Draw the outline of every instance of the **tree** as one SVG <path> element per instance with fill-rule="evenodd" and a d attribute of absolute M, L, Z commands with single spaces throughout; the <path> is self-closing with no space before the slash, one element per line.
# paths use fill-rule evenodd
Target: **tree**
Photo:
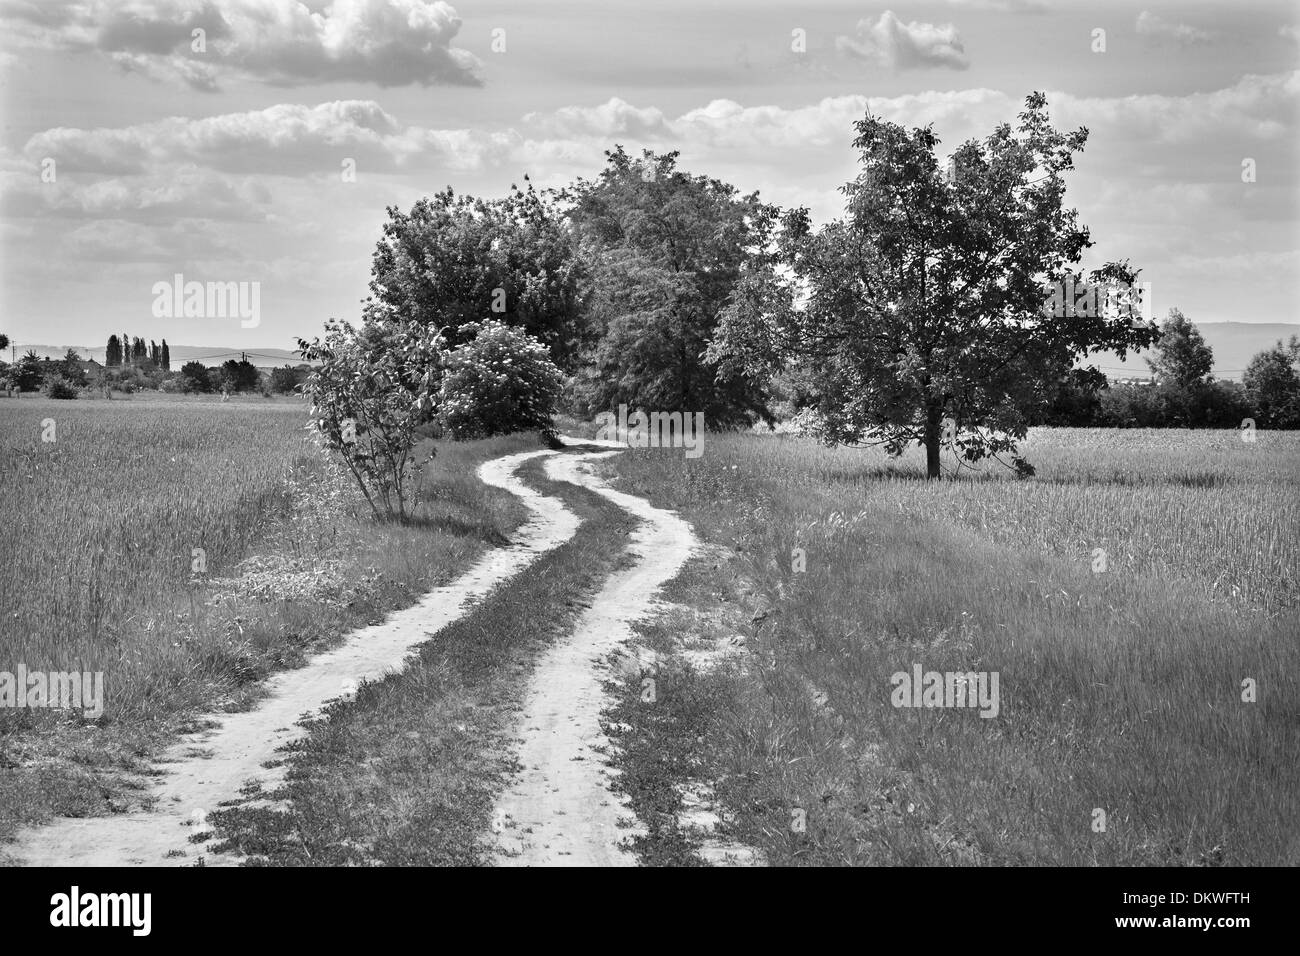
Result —
<path fill-rule="evenodd" d="M 75 387 L 84 387 L 89 383 L 86 374 L 81 364 L 82 359 L 77 351 L 71 348 L 67 350 L 58 370 L 58 375 Z"/>
<path fill-rule="evenodd" d="M 583 252 L 595 285 L 589 302 L 600 339 L 577 383 L 578 398 L 591 409 L 605 410 L 619 404 L 703 413 L 710 428 L 748 425 L 758 418 L 771 419 L 764 387 L 734 369 L 724 369 L 703 354 L 738 282 L 749 254 L 765 243 L 775 221 L 776 209 L 760 202 L 757 193 L 742 196 L 733 185 L 676 169 L 677 152 L 657 156 L 648 150 L 635 162 L 620 146 L 607 154 L 607 166 L 595 181 L 580 180 L 564 193 L 583 238 Z"/>
<path fill-rule="evenodd" d="M 0 354 L 9 347 L 10 341 L 9 337 L 5 333 L 0 333 Z"/>
<path fill-rule="evenodd" d="M 531 429 L 549 430 L 555 405 L 562 389 L 563 377 L 559 368 L 552 362 L 544 345 L 523 331 L 494 320 L 480 324 L 473 339 L 452 351 L 445 357 L 439 395 L 439 410 L 444 427 L 456 439 L 477 439 Z"/>
<path fill-rule="evenodd" d="M 109 336 L 106 348 L 106 355 L 105 368 L 111 368 L 120 367 L 122 364 L 122 344 L 115 334 Z"/>
<path fill-rule="evenodd" d="M 123 353 L 122 365 L 134 365 L 134 357 L 132 347 L 132 340 L 124 334 L 121 338 L 121 342 Z"/>
<path fill-rule="evenodd" d="M 794 367 L 816 397 L 814 432 L 828 444 L 878 444 L 899 455 L 913 440 L 925 448 L 927 477 L 940 478 L 942 446 L 950 445 L 960 465 L 1010 453 L 1018 474 L 1033 474 L 1016 447 L 1079 359 L 1095 351 L 1141 349 L 1156 336 L 1156 329 L 1135 319 L 1137 272 L 1124 263 L 1108 262 L 1085 281 L 1077 265 L 1092 242 L 1075 209 L 1064 209 L 1065 174 L 1087 141 L 1086 128 L 1063 134 L 1050 126 L 1044 94 L 1028 95 L 1016 129 L 1002 123 L 984 141 L 967 140 L 952 155 L 953 176 L 942 173 L 934 152 L 939 142 L 929 126 L 909 131 L 869 115 L 855 124 L 862 172 L 844 187 L 846 216 L 814 232 L 806 208 L 786 213 L 775 247 L 752 259 L 709 353 L 756 376 Z M 1070 302 L 1079 286 L 1098 296 Z"/>
<path fill-rule="evenodd" d="M 1272 348 L 1256 354 L 1250 362 L 1243 376 L 1243 384 L 1249 405 L 1261 426 L 1276 428 L 1300 428 L 1300 375 L 1297 371 L 1297 364 L 1300 360 L 1300 337 L 1292 335 L 1285 345 L 1281 340 Z"/>
<path fill-rule="evenodd" d="M 260 383 L 260 379 L 256 366 L 244 359 L 237 361 L 232 359 L 225 361 L 221 367 L 220 377 L 223 387 L 235 392 L 251 390 L 258 388 Z"/>
<path fill-rule="evenodd" d="M 277 394 L 292 394 L 300 381 L 300 377 L 293 366 L 286 364 L 280 368 L 272 369 L 270 377 L 270 390 Z"/>
<path fill-rule="evenodd" d="M 165 339 L 162 339 L 160 354 L 161 362 L 161 366 L 162 370 L 170 373 L 171 369 L 170 354 L 168 345 Z"/>
<path fill-rule="evenodd" d="M 14 370 L 13 377 L 16 387 L 22 391 L 35 391 L 41 388 L 45 375 L 40 358 L 34 350 L 29 350 L 18 362 Z"/>
<path fill-rule="evenodd" d="M 208 368 L 198 361 L 191 361 L 184 364 L 179 372 L 184 384 L 184 391 L 194 393 L 205 393 L 214 390 Z"/>
<path fill-rule="evenodd" d="M 490 317 L 521 328 L 544 343 L 560 367 L 572 369 L 588 336 L 583 323 L 581 260 L 575 255 L 575 236 L 549 195 L 540 194 L 529 184 L 525 191 L 514 187 L 506 198 L 494 201 L 454 195 L 450 188 L 415 203 L 408 214 L 392 206 L 372 260 L 372 277 L 364 314 L 367 322 L 404 321 L 407 317 L 436 331 L 442 329 L 450 347 L 472 339 L 472 332 L 461 332 L 461 327 Z"/>
<path fill-rule="evenodd" d="M 1198 328 L 1177 308 L 1171 308 L 1167 318 L 1162 324 L 1159 339 L 1155 344 L 1157 352 L 1155 359 L 1146 359 L 1149 367 L 1161 383 L 1186 388 L 1204 383 L 1211 373 L 1213 366 L 1213 354 Z"/>
<path fill-rule="evenodd" d="M 1081 427 L 1092 425 L 1100 409 L 1102 392 L 1107 388 L 1107 381 L 1103 373 L 1096 369 L 1088 368 L 1074 368 L 1057 383 L 1049 405 L 1043 415 L 1031 423 L 1060 427 Z"/>
<path fill-rule="evenodd" d="M 360 330 L 332 318 L 326 325 L 325 336 L 309 342 L 299 339 L 299 352 L 306 360 L 320 363 L 308 376 L 303 388 L 311 403 L 311 421 L 327 448 L 339 453 L 377 518 L 406 521 L 410 514 L 408 483 L 420 462 L 412 454 L 419 436 L 415 430 L 434 417 L 439 363 L 446 342 L 439 332 L 415 317 L 392 315 L 381 323 L 365 323 Z"/>
<path fill-rule="evenodd" d="M 149 357 L 155 366 L 156 367 L 161 368 L 161 352 L 157 343 L 150 339 L 149 348 Z"/>

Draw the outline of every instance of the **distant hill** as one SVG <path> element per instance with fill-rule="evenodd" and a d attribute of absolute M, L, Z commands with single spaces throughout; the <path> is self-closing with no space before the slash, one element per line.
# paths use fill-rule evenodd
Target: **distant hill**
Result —
<path fill-rule="evenodd" d="M 1245 370 L 1254 355 L 1271 347 L 1280 339 L 1284 341 L 1292 335 L 1300 335 L 1300 324 L 1219 322 L 1221 323 L 1195 323 L 1215 355 L 1213 373 L 1216 378 L 1240 381 Z M 1088 364 L 1094 364 L 1110 377 L 1150 377 L 1150 372 L 1144 360 L 1150 353 L 1146 352 L 1135 355 L 1130 353 L 1124 362 L 1112 353 L 1102 353 L 1092 358 Z"/>
<path fill-rule="evenodd" d="M 288 364 L 292 365 L 303 364 L 303 360 L 292 350 L 268 348 L 255 350 L 243 350 L 212 347 L 173 345 L 169 344 L 169 351 L 172 368 L 176 369 L 188 361 L 199 361 L 208 366 L 218 366 L 228 360 L 239 360 L 242 354 L 246 354 L 249 361 L 259 368 L 275 368 Z M 93 359 L 101 364 L 105 362 L 106 344 L 97 347 L 34 345 L 19 343 L 16 348 L 18 357 L 33 349 L 41 358 L 62 359 L 70 347 L 75 349 L 84 359 Z"/>

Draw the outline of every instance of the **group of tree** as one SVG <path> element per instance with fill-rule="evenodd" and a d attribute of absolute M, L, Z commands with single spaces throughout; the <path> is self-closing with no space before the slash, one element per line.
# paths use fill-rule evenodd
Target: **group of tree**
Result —
<path fill-rule="evenodd" d="M 309 368 L 306 364 L 288 365 L 264 372 L 246 360 L 229 360 L 215 368 L 193 360 L 174 372 L 164 367 L 161 361 L 168 360 L 165 342 L 154 350 L 158 360 L 151 353 L 135 364 L 120 364 L 111 367 L 85 360 L 72 348 L 59 361 L 41 357 L 30 349 L 11 366 L 0 360 L 0 390 L 43 393 L 56 398 L 73 399 L 84 393 L 103 394 L 115 391 L 127 394 L 147 390 L 195 394 L 208 393 L 229 393 L 294 394 L 306 379 Z M 142 340 L 136 339 L 132 344 L 133 352 L 137 343 L 146 348 Z M 110 340 L 110 346 L 119 341 L 114 335 Z"/>
<path fill-rule="evenodd" d="M 147 343 L 141 338 L 130 338 L 124 334 L 120 338 L 115 334 L 109 336 L 106 347 L 105 368 L 117 368 L 128 366 L 144 368 L 151 367 L 167 372 L 171 370 L 170 354 L 168 345 L 165 339 L 159 344 L 151 340 Z"/>
<path fill-rule="evenodd" d="M 877 444 L 896 455 L 913 443 L 925 448 L 927 475 L 940 476 L 945 454 L 960 468 L 992 458 L 1032 475 L 1016 448 L 1034 423 L 1238 426 L 1248 416 L 1264 427 L 1289 427 L 1296 410 L 1296 350 L 1283 345 L 1256 358 L 1242 385 L 1214 381 L 1196 327 L 1176 310 L 1162 326 L 1139 319 L 1139 271 L 1126 259 L 1084 267 L 1093 236 L 1065 200 L 1066 179 L 1088 140 L 1088 129 L 1054 129 L 1044 95 L 1030 94 L 1016 120 L 963 143 L 944 161 L 932 127 L 908 129 L 868 114 L 855 125 L 859 172 L 843 188 L 844 214 L 817 228 L 806 208 L 781 210 L 722 181 L 678 169 L 678 153 L 608 151 L 599 175 L 541 193 L 528 183 L 497 200 L 440 192 L 403 211 L 391 206 L 373 257 L 370 291 L 357 326 L 331 319 L 324 339 L 300 343 L 303 355 L 321 362 L 304 383 L 319 431 L 349 462 L 380 513 L 405 514 L 406 441 L 432 423 L 455 434 L 480 436 L 532 426 L 539 418 L 538 404 L 524 399 L 554 377 L 538 364 L 539 347 L 564 382 L 553 407 L 588 417 L 616 406 L 703 413 L 708 427 L 727 430 L 796 413 L 804 429 L 830 444 Z M 1089 359 L 1154 350 L 1155 386 L 1112 386 Z M 1097 308 L 1053 308 L 1051 290 L 1078 287 L 1104 290 Z M 463 350 L 489 336 L 472 357 Z"/>
<path fill-rule="evenodd" d="M 36 391 L 43 390 L 53 398 L 76 398 L 79 389 L 89 387 L 90 379 L 86 364 L 74 349 L 67 350 L 63 359 L 57 360 L 38 356 L 35 351 L 29 349 L 18 361 L 9 366 L 0 360 L 0 388 L 7 390 Z"/>
<path fill-rule="evenodd" d="M 1300 429 L 1300 337 L 1295 336 L 1253 356 L 1240 382 L 1217 379 L 1212 375 L 1213 352 L 1198 328 L 1176 307 L 1162 323 L 1153 356 L 1145 360 L 1152 377 L 1148 380 L 1113 383 L 1094 391 L 1079 385 L 1074 377 L 1064 380 L 1050 408 L 1036 420 L 1036 424 L 1084 427 L 1214 428 L 1238 428 L 1249 418 L 1260 428 Z"/>

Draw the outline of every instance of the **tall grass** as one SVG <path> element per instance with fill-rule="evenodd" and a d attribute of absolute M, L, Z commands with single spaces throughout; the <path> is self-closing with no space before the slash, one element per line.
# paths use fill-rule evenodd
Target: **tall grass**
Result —
<path fill-rule="evenodd" d="M 75 403 L 27 400 L 0 404 L 4 494 L 0 515 L 6 561 L 0 561 L 0 669 L 104 671 L 104 714 L 92 724 L 77 709 L 0 707 L 0 839 L 19 824 L 133 809 L 144 795 L 129 775 L 150 772 L 148 759 L 193 725 L 201 712 L 246 710 L 261 696 L 263 679 L 276 669 L 297 666 L 350 631 L 411 603 L 431 587 L 454 579 L 522 520 L 523 510 L 507 491 L 485 487 L 474 474 L 480 461 L 537 445 L 535 435 L 447 445 L 419 478 L 421 503 L 409 524 L 376 524 L 353 484 L 307 436 L 302 404 L 154 402 Z M 55 443 L 41 443 L 42 420 L 55 418 Z M 194 548 L 203 548 L 206 568 L 195 573 Z"/>
<path fill-rule="evenodd" d="M 954 481 L 917 482 L 924 473 L 919 451 L 895 460 L 874 449 L 829 449 L 798 438 L 782 438 L 778 458 L 799 462 L 799 469 L 778 467 L 770 477 L 776 488 L 810 481 L 844 491 L 847 500 L 870 491 L 871 499 L 913 519 L 953 523 L 978 530 L 1011 547 L 1056 554 L 1092 567 L 1095 549 L 1103 549 L 1111 573 L 1183 578 L 1206 588 L 1210 594 L 1275 609 L 1300 604 L 1300 432 L 1260 432 L 1257 443 L 1242 442 L 1237 432 L 1156 430 L 1044 429 L 1034 429 L 1022 448 L 1039 469 L 1036 479 L 1018 482 L 997 465 L 949 472 Z M 725 454 L 712 462 L 720 468 L 739 463 L 743 470 L 766 468 L 750 455 L 772 456 L 771 445 L 724 446 Z M 820 510 L 808 510 L 809 533 L 830 516 Z"/>
<path fill-rule="evenodd" d="M 298 405 L 131 403 L 101 404 L 30 401 L 0 403 L 0 481 L 5 489 L 0 519 L 5 559 L 0 565 L 0 648 L 4 657 L 24 660 L 30 668 L 97 670 L 141 621 L 155 615 L 196 578 L 225 569 L 287 504 L 294 473 L 320 466 L 307 441 L 303 409 Z M 48 421 L 54 425 L 53 442 L 41 441 Z M 200 555 L 206 570 L 196 576 L 195 559 Z"/>
<path fill-rule="evenodd" d="M 1026 446 L 1040 477 L 1022 482 L 997 476 L 926 484 L 915 459 L 891 462 L 869 450 L 828 450 L 793 437 L 714 436 L 695 462 L 662 452 L 630 452 L 614 461 L 626 489 L 682 511 L 707 537 L 740 552 L 734 567 L 754 585 L 769 613 L 748 630 L 751 666 L 742 674 L 720 675 L 697 693 L 713 724 L 703 738 L 702 767 L 733 815 L 736 833 L 779 863 L 1295 864 L 1300 861 L 1300 797 L 1293 769 L 1300 763 L 1300 725 L 1290 687 L 1300 662 L 1295 584 L 1300 436 L 1265 434 L 1252 447 L 1232 433 L 1061 431 L 1037 431 Z M 966 710 L 894 708 L 890 675 L 918 663 L 926 670 L 999 672 L 1002 711 L 991 720 Z M 791 807 L 808 811 L 807 835 L 791 836 Z M 1093 572 L 1092 548 L 1110 551 L 1109 571 Z M 1256 703 L 1243 702 L 1241 682 L 1249 677 L 1259 689 Z M 807 572 L 790 567 L 795 547 L 806 550 Z M 726 569 L 714 572 L 716 589 L 727 590 Z M 1098 809 L 1106 813 L 1106 831 L 1093 829 Z"/>

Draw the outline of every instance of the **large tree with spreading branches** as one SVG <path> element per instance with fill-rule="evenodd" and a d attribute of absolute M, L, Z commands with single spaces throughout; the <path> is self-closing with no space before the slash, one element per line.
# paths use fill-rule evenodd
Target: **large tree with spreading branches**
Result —
<path fill-rule="evenodd" d="M 795 372 L 810 409 L 811 429 L 828 444 L 879 444 L 898 455 L 913 441 L 925 447 L 927 476 L 939 478 L 945 445 L 962 465 L 1008 454 L 1020 474 L 1033 474 L 1016 449 L 1032 416 L 1047 406 L 1078 360 L 1095 351 L 1143 349 L 1159 335 L 1153 325 L 1140 319 L 1135 271 L 1126 262 L 1109 262 L 1085 278 L 1078 265 L 1092 241 L 1076 210 L 1064 207 L 1065 176 L 1088 138 L 1086 128 L 1064 133 L 1051 127 L 1044 95 L 1029 95 L 1016 127 L 1002 123 L 985 139 L 965 141 L 945 164 L 935 155 L 939 142 L 931 127 L 911 129 L 868 115 L 856 124 L 861 172 L 843 187 L 845 215 L 816 230 L 805 208 L 785 213 L 777 241 L 750 261 L 709 350 L 724 373 L 740 369 L 756 377 Z M 1090 370 L 1091 385 L 1104 384 L 1100 371 Z"/>

